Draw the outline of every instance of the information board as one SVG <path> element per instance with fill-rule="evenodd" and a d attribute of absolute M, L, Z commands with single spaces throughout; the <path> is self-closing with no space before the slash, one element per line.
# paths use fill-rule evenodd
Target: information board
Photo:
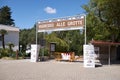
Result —
<path fill-rule="evenodd" d="M 96 68 L 95 67 L 95 57 L 94 46 L 92 45 L 85 45 L 83 46 L 84 56 L 84 67 Z"/>
<path fill-rule="evenodd" d="M 31 47 L 31 62 L 37 62 L 38 58 L 39 50 L 39 46 L 35 44 L 32 44 Z"/>
<path fill-rule="evenodd" d="M 50 43 L 50 51 L 53 52 L 55 51 L 56 43 Z"/>

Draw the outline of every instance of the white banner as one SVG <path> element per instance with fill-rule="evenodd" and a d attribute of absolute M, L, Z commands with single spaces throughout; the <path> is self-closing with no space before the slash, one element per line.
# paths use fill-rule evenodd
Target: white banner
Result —
<path fill-rule="evenodd" d="M 84 56 L 84 67 L 89 67 L 94 68 L 95 66 L 95 57 L 94 46 L 92 45 L 85 45 L 83 46 Z"/>

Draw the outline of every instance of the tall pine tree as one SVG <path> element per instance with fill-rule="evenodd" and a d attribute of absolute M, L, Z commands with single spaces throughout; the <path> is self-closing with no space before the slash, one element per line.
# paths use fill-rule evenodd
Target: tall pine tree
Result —
<path fill-rule="evenodd" d="M 14 25 L 14 21 L 11 17 L 11 10 L 8 6 L 4 6 L 0 8 L 0 24 L 9 25 Z"/>

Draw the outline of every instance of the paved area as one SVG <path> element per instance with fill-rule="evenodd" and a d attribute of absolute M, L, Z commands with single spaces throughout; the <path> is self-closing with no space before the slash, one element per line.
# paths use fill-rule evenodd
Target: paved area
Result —
<path fill-rule="evenodd" d="M 0 60 L 0 80 L 120 80 L 120 65 L 110 65 L 112 66 L 105 65 L 101 66 L 103 67 L 89 68 L 84 68 L 82 62 L 59 62 L 52 60 L 54 61 L 40 62 L 34 63 L 29 60 Z"/>

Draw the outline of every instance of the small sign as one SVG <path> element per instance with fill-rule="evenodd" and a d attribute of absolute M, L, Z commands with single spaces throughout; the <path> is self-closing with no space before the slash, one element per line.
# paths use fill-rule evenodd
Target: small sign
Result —
<path fill-rule="evenodd" d="M 56 44 L 54 43 L 50 43 L 50 51 L 53 51 L 54 53 L 55 49 Z"/>
<path fill-rule="evenodd" d="M 86 45 L 82 46 L 84 47 L 84 67 L 96 68 L 95 67 L 95 57 L 94 46 L 92 45 Z"/>

